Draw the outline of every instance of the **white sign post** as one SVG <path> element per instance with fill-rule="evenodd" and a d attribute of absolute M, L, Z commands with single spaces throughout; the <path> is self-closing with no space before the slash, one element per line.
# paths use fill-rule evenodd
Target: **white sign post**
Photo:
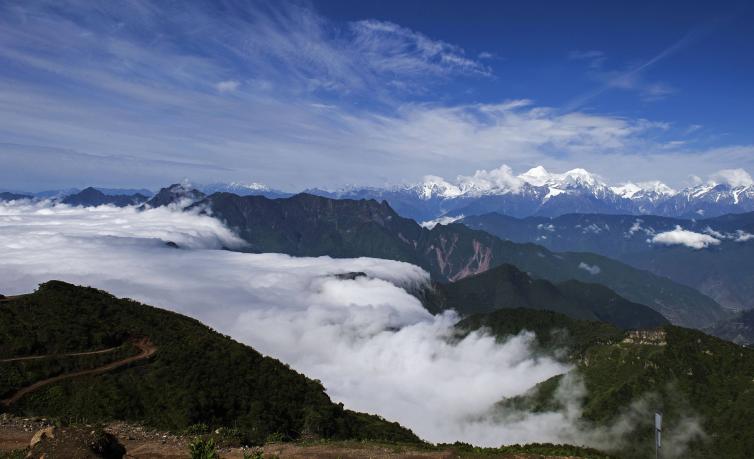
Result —
<path fill-rule="evenodd" d="M 662 413 L 656 411 L 655 416 L 655 437 L 656 455 L 656 459 L 659 459 L 659 452 L 661 448 L 662 421 Z"/>

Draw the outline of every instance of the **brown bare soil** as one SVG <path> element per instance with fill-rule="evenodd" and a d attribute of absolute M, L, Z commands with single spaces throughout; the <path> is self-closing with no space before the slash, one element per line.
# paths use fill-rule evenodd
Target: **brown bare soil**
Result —
<path fill-rule="evenodd" d="M 21 361 L 35 360 L 49 358 L 55 358 L 68 357 L 81 356 L 101 354 L 108 353 L 118 349 L 118 347 L 112 347 L 110 348 L 93 351 L 75 353 L 59 354 L 53 354 L 33 356 L 19 357 L 10 358 L 4 359 L 0 359 L 0 363 L 5 363 Z"/>
<path fill-rule="evenodd" d="M 340 442 L 312 443 L 272 443 L 260 448 L 219 448 L 220 457 L 224 459 L 242 459 L 244 452 L 250 453 L 262 450 L 265 458 L 277 456 L 281 459 L 454 459 L 458 458 L 471 459 L 477 457 L 472 454 L 460 454 L 451 450 L 425 450 L 408 446 L 346 441 Z M 158 431 L 125 422 L 112 422 L 101 429 L 114 436 L 126 450 L 125 458 L 152 459 L 185 459 L 188 455 L 188 446 L 193 438 Z M 0 455 L 5 452 L 22 450 L 27 451 L 31 440 L 35 433 L 51 424 L 48 420 L 37 418 L 22 418 L 4 414 L 0 418 Z M 73 428 L 56 429 L 57 454 L 63 453 L 67 443 L 72 447 L 81 447 L 81 438 L 86 439 L 96 428 L 90 425 Z M 496 456 L 492 455 L 484 455 L 484 459 L 578 459 L 559 456 L 546 456 L 527 454 L 501 454 Z"/>

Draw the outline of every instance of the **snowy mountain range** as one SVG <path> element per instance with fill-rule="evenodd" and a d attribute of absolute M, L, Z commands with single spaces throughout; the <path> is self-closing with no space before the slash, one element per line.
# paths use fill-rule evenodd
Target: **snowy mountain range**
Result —
<path fill-rule="evenodd" d="M 570 170 L 563 173 L 551 173 L 541 166 L 533 168 L 520 175 L 514 175 L 506 165 L 492 171 L 477 171 L 473 176 L 459 177 L 454 183 L 437 176 L 429 176 L 420 184 L 387 188 L 351 188 L 334 191 L 306 190 L 311 193 L 336 198 L 371 198 L 388 201 L 400 214 L 422 221 L 443 217 L 447 218 L 495 212 L 516 217 L 539 216 L 553 217 L 570 213 L 632 214 L 640 215 L 649 214 L 688 219 L 754 211 L 754 183 L 748 175 L 731 183 L 711 181 L 678 191 L 659 181 L 631 182 L 610 186 L 597 175 L 580 168 Z"/>
<path fill-rule="evenodd" d="M 401 215 L 423 222 L 441 219 L 448 221 L 464 216 L 480 215 L 493 212 L 520 218 L 532 216 L 555 217 L 571 213 L 584 213 L 650 215 L 689 219 L 694 219 L 754 211 L 754 180 L 743 170 L 722 171 L 708 181 L 678 191 L 659 181 L 633 182 L 610 185 L 597 175 L 579 167 L 562 173 L 551 173 L 540 165 L 516 176 L 509 167 L 504 165 L 497 169 L 481 170 L 470 176 L 460 176 L 453 182 L 437 176 L 427 176 L 421 183 L 388 187 L 350 187 L 337 190 L 307 189 L 306 193 L 337 199 L 368 199 L 385 200 Z M 261 195 L 271 198 L 289 197 L 296 193 L 278 190 L 256 182 L 242 183 L 217 183 L 194 187 L 207 195 L 217 192 L 227 192 L 239 195 Z M 28 195 L 38 199 L 53 196 L 59 200 L 80 190 L 60 190 Z M 123 190 L 100 189 L 103 193 L 128 194 Z M 0 200 L 8 200 L 20 194 L 13 192 L 0 196 Z M 137 190 L 146 196 L 151 195 L 147 190 Z"/>

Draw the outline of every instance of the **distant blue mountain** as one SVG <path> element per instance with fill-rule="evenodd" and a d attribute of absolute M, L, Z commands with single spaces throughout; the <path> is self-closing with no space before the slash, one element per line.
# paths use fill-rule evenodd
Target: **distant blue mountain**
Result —
<path fill-rule="evenodd" d="M 504 239 L 519 243 L 535 243 L 557 252 L 592 252 L 613 258 L 697 289 L 716 300 L 721 305 L 735 311 L 739 310 L 754 309 L 754 211 L 705 219 L 690 220 L 644 215 L 568 214 L 553 218 L 543 217 L 529 217 L 521 219 L 495 213 L 466 217 L 459 221 L 472 228 L 485 231 Z"/>

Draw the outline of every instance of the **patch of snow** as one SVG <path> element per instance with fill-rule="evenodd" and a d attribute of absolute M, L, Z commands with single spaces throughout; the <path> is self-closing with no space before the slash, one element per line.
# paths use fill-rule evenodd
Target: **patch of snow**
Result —
<path fill-rule="evenodd" d="M 459 187 L 450 183 L 441 177 L 429 175 L 425 177 L 423 183 L 419 186 L 418 193 L 420 198 L 426 200 L 433 198 L 431 197 L 450 198 L 460 196 L 462 193 Z"/>

